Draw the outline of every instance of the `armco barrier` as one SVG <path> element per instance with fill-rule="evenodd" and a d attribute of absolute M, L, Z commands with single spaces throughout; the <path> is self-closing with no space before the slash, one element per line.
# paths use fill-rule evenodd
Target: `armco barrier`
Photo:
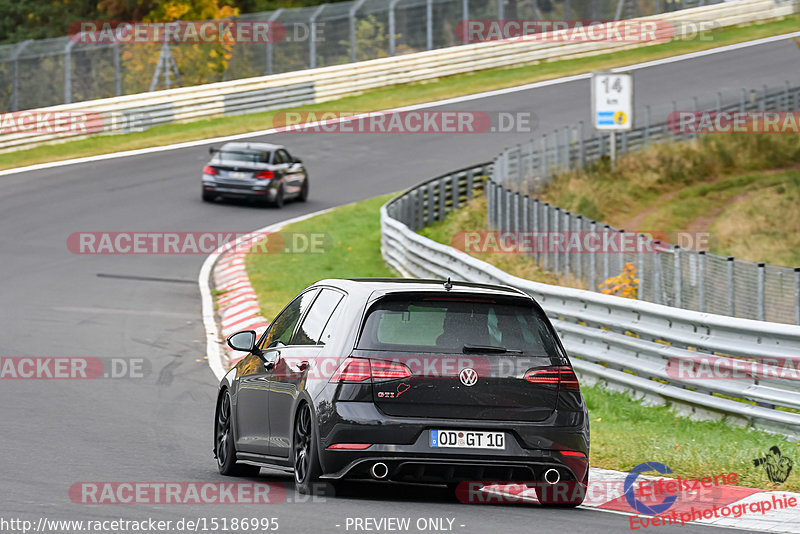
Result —
<path fill-rule="evenodd" d="M 387 262 L 405 276 L 458 280 L 506 285 L 518 288 L 533 296 L 543 307 L 559 332 L 578 372 L 585 383 L 602 382 L 609 388 L 629 391 L 652 402 L 670 402 L 685 413 L 702 418 L 724 416 L 728 419 L 795 438 L 800 435 L 800 377 L 800 373 L 793 373 L 794 378 L 719 378 L 697 379 L 670 372 L 674 365 L 705 358 L 725 369 L 742 362 L 765 362 L 777 360 L 796 369 L 800 361 L 800 326 L 795 326 L 741 319 L 678 309 L 667 306 L 520 279 L 451 247 L 427 239 L 414 231 L 443 217 L 471 197 L 473 188 L 483 188 L 492 166 L 484 164 L 438 177 L 411 189 L 381 208 L 382 255 Z"/>
<path fill-rule="evenodd" d="M 54 113 L 66 111 L 92 111 L 103 116 L 103 133 L 121 133 L 167 123 L 274 109 L 328 101 L 370 89 L 504 66 L 513 66 L 607 53 L 644 45 L 621 42 L 585 42 L 563 43 L 537 41 L 533 39 L 485 42 L 347 64 L 267 76 L 90 101 L 30 110 L 30 113 Z M 796 11 L 796 0 L 735 0 L 730 2 L 682 10 L 634 20 L 665 20 L 673 23 L 713 21 L 720 26 L 731 26 L 790 15 Z M 36 132 L 0 134 L 0 152 L 30 147 L 43 143 L 87 136 L 84 131 L 58 133 Z M 686 26 L 677 23 L 675 37 L 681 37 L 683 31 L 689 31 Z"/>

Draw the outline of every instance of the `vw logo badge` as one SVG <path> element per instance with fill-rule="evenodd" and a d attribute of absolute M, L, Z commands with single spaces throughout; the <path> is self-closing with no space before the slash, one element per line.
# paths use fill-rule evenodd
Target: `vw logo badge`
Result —
<path fill-rule="evenodd" d="M 478 374 L 474 369 L 470 368 L 465 368 L 460 371 L 459 376 L 461 383 L 466 386 L 472 386 L 476 384 L 478 379 Z"/>

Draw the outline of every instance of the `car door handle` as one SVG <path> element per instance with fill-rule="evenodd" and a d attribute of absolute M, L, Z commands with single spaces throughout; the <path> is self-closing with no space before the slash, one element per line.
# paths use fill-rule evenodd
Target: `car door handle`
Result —
<path fill-rule="evenodd" d="M 305 371 L 309 366 L 309 362 L 307 361 L 301 361 L 295 365 L 296 369 L 301 372 Z"/>

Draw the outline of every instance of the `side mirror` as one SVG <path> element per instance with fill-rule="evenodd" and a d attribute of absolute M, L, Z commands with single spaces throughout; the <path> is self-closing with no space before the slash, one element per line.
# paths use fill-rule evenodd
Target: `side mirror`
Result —
<path fill-rule="evenodd" d="M 299 158 L 295 157 L 294 159 L 294 163 L 298 164 L 302 164 L 302 160 Z"/>
<path fill-rule="evenodd" d="M 245 330 L 233 334 L 227 338 L 227 344 L 236 351 L 254 352 L 257 335 L 255 331 L 251 330 Z"/>

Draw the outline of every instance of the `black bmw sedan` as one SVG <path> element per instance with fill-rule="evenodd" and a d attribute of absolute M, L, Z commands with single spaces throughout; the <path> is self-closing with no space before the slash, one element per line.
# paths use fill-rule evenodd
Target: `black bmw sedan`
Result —
<path fill-rule="evenodd" d="M 528 295 L 508 287 L 446 281 L 395 279 L 322 280 L 304 290 L 284 308 L 259 339 L 254 331 L 237 332 L 227 339 L 232 348 L 249 353 L 221 379 L 216 410 L 214 452 L 222 475 L 255 475 L 263 464 L 293 470 L 298 490 L 307 494 L 318 482 L 345 479 L 371 479 L 457 486 L 464 481 L 487 483 L 530 483 L 542 504 L 580 505 L 588 479 L 589 427 L 586 407 L 567 354 L 541 307 Z M 564 497 L 543 490 L 558 483 L 583 489 Z"/>
<path fill-rule="evenodd" d="M 304 202 L 308 198 L 309 190 L 308 174 L 301 160 L 291 155 L 285 147 L 266 143 L 230 142 L 219 148 L 210 148 L 211 159 L 203 169 L 202 200 L 209 202 L 222 198 L 250 199 L 262 203 L 282 207 L 285 200 L 294 198 Z"/>

